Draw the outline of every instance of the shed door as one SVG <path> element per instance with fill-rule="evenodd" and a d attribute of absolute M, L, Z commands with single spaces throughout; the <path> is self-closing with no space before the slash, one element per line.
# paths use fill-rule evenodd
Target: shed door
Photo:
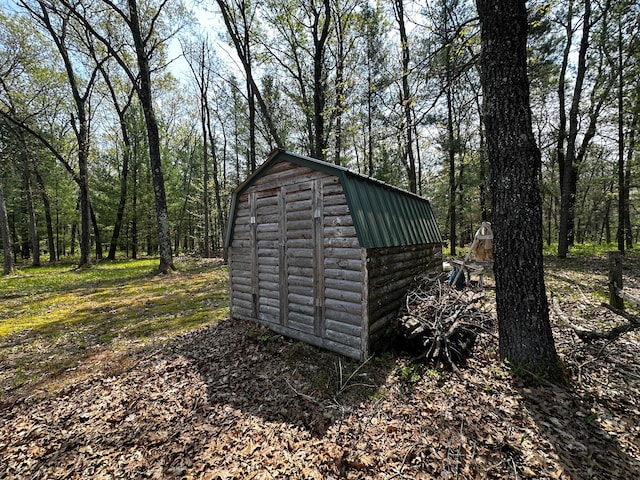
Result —
<path fill-rule="evenodd" d="M 302 183 L 282 187 L 280 201 L 282 210 L 280 263 L 281 281 L 281 322 L 288 327 L 324 338 L 324 317 L 323 313 L 324 297 L 323 266 L 324 262 L 323 247 L 323 217 L 321 180 L 317 179 Z"/>

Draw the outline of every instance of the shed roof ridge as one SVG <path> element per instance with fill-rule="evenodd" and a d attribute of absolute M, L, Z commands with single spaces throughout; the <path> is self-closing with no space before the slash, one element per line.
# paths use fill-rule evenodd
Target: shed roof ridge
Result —
<path fill-rule="evenodd" d="M 352 171 L 345 167 L 303 155 L 290 152 L 283 149 L 274 149 L 267 158 L 232 194 L 230 212 L 225 239 L 225 247 L 229 246 L 232 239 L 238 198 L 268 172 L 273 165 L 279 161 L 285 161 L 339 178 L 343 186 L 346 199 L 361 246 L 365 248 L 384 247 L 425 243 L 442 243 L 442 238 L 431 208 L 430 201 L 426 198 L 375 178 Z"/>
<path fill-rule="evenodd" d="M 416 197 L 421 200 L 428 200 L 427 198 L 418 194 L 394 185 L 388 183 L 375 177 L 356 172 L 344 166 L 325 161 L 312 157 L 301 154 L 295 153 L 279 148 L 274 148 L 267 159 L 259 169 L 273 161 L 280 154 L 284 154 L 291 157 L 301 159 L 316 164 L 321 165 L 327 168 L 336 170 L 364 181 L 371 182 L 398 192 L 399 193 Z"/>

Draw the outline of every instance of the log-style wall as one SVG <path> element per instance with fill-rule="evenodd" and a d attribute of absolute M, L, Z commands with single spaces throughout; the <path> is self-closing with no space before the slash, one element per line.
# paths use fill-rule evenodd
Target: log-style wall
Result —
<path fill-rule="evenodd" d="M 381 341 L 387 332 L 385 328 L 398 311 L 405 295 L 415 277 L 430 271 L 442 269 L 442 250 L 440 244 L 425 244 L 408 246 L 367 249 L 368 302 L 369 320 L 369 342 L 370 348 L 375 349 L 376 344 Z"/>
<path fill-rule="evenodd" d="M 233 317 L 257 321 L 282 334 L 362 360 L 385 332 L 385 327 L 396 312 L 409 285 L 416 275 L 442 265 L 440 245 L 423 245 L 367 249 L 361 248 L 343 188 L 337 176 L 285 161 L 273 163 L 267 174 L 257 179 L 237 200 L 235 222 L 228 254 L 230 271 L 231 313 Z"/>

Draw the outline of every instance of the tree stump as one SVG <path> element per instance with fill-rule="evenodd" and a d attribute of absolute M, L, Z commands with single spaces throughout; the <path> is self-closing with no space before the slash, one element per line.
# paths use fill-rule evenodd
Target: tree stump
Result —
<path fill-rule="evenodd" d="M 624 310 L 624 301 L 621 295 L 622 287 L 623 289 L 622 280 L 622 253 L 619 251 L 611 251 L 608 254 L 609 276 L 608 274 L 609 286 L 609 303 L 611 306 L 620 310 Z"/>

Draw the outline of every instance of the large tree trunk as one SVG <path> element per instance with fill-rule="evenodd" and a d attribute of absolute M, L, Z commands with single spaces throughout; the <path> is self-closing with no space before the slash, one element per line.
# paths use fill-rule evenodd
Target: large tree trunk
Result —
<path fill-rule="evenodd" d="M 527 71 L 527 14 L 525 0 L 476 0 L 480 18 L 482 43 L 481 74 L 484 97 L 484 111 L 493 203 L 494 261 L 500 354 L 503 359 L 537 374 L 547 375 L 551 378 L 563 378 L 551 330 L 543 273 L 541 201 L 538 182 L 541 166 L 541 157 L 532 130 Z"/>
<path fill-rule="evenodd" d="M 210 212 L 209 189 L 209 167 L 207 119 L 209 119 L 208 102 L 209 74 L 206 71 L 206 42 L 202 40 L 200 56 L 198 62 L 198 77 L 197 81 L 200 91 L 200 109 L 203 149 L 203 198 L 204 242 L 203 256 L 207 258 L 211 257 L 210 230 Z M 254 119 L 253 124 L 250 128 L 250 157 L 252 160 L 252 171 L 255 171 L 255 114 L 253 114 Z M 250 101 L 250 107 L 255 113 L 255 107 L 251 107 L 252 101 Z M 248 91 L 251 88 L 248 82 Z M 212 150 L 215 147 L 211 145 Z"/>
<path fill-rule="evenodd" d="M 8 217 L 5 202 L 2 181 L 0 177 L 0 234 L 2 242 L 3 254 L 3 274 L 7 275 L 12 272 L 14 267 L 13 258 L 13 251 L 10 232 Z"/>
<path fill-rule="evenodd" d="M 221 187 L 219 179 L 217 150 L 214 133 L 211 122 L 210 107 L 207 99 L 205 102 L 205 110 L 207 114 L 207 130 L 212 156 L 212 165 L 213 169 L 212 173 L 214 185 L 214 194 L 217 213 L 218 224 L 220 229 L 223 229 L 225 225 L 223 209 L 222 204 Z"/>
<path fill-rule="evenodd" d="M 79 147 L 78 155 L 79 171 L 79 194 L 81 214 L 81 218 L 80 257 L 79 266 L 87 266 L 91 264 L 90 249 L 91 251 L 91 207 L 89 197 L 89 183 L 88 165 L 89 147 L 88 143 L 89 134 L 85 116 L 82 114 L 79 120 L 80 124 L 78 137 Z"/>
<path fill-rule="evenodd" d="M 627 150 L 627 157 L 625 170 L 624 187 L 624 218 L 626 242 L 626 248 L 630 250 L 633 249 L 633 237 L 630 213 L 630 201 L 631 179 L 631 166 L 636 146 L 636 132 L 638 124 L 638 120 L 640 115 L 638 111 L 634 112 L 632 124 L 629 134 L 629 138 Z"/>
<path fill-rule="evenodd" d="M 161 161 L 160 140 L 158 125 L 153 106 L 152 97 L 151 76 L 149 60 L 140 28 L 137 0 L 128 0 L 130 19 L 129 25 L 135 45 L 139 74 L 139 85 L 138 94 L 143 110 L 147 129 L 150 160 L 154 193 L 158 241 L 160 258 L 159 269 L 160 273 L 167 273 L 170 268 L 175 270 L 173 259 L 164 178 Z"/>
<path fill-rule="evenodd" d="M 247 70 L 250 74 L 247 75 L 246 85 L 247 93 L 247 102 L 249 113 L 249 162 L 250 172 L 252 173 L 257 169 L 256 134 L 256 107 L 254 83 L 252 77 L 252 71 L 253 73 L 250 35 L 249 26 L 246 15 L 246 8 L 243 8 L 242 11 L 244 27 L 244 44 L 246 49 L 247 63 Z M 206 132 L 203 134 L 206 136 Z"/>

